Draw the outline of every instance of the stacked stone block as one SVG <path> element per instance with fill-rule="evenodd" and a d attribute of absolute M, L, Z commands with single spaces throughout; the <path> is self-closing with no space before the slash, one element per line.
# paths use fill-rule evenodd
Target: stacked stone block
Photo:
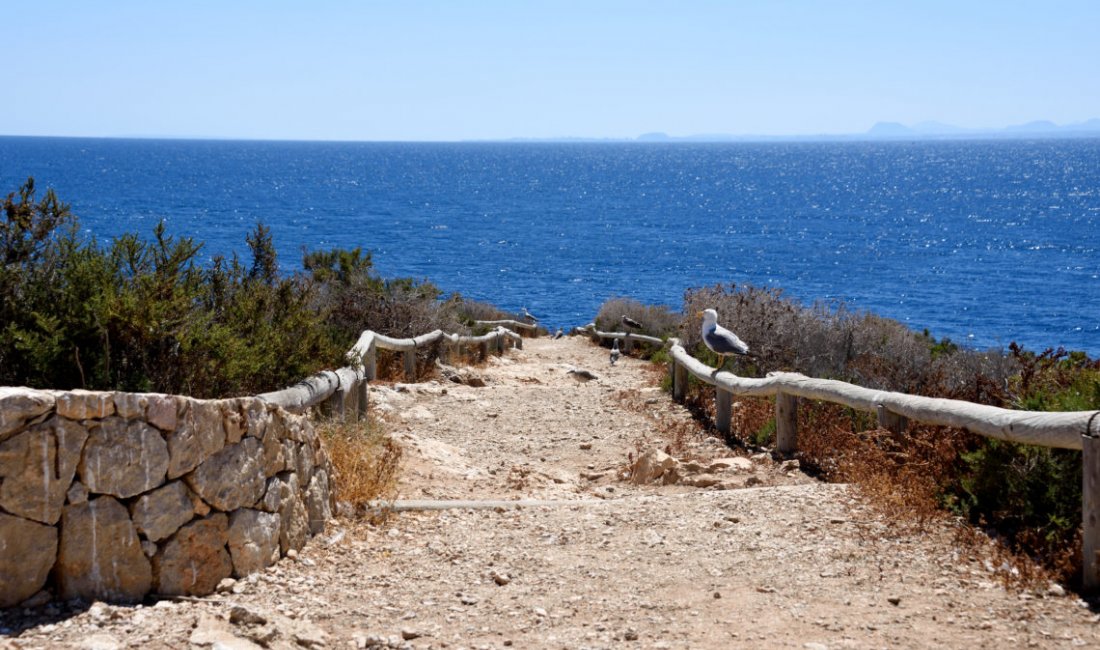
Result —
<path fill-rule="evenodd" d="M 45 590 L 59 598 L 124 602 L 141 600 L 146 594 L 201 595 L 212 593 L 222 578 L 242 576 L 263 569 L 322 530 L 334 507 L 330 461 L 310 421 L 255 398 L 204 400 L 169 395 L 79 391 L 49 391 L 0 387 L 0 607 L 15 606 Z"/>

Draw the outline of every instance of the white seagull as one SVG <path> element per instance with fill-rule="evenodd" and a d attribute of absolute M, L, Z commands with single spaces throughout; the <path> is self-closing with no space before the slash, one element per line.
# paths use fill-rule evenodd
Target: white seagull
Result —
<path fill-rule="evenodd" d="M 698 313 L 703 318 L 702 325 L 702 338 L 707 347 L 719 356 L 719 364 L 716 373 L 724 366 L 726 355 L 736 355 L 751 356 L 748 345 L 732 332 L 717 323 L 717 312 L 713 309 L 707 309 Z"/>
<path fill-rule="evenodd" d="M 618 339 L 613 339 L 613 346 L 610 352 L 610 365 L 614 365 L 619 359 L 621 355 Z"/>

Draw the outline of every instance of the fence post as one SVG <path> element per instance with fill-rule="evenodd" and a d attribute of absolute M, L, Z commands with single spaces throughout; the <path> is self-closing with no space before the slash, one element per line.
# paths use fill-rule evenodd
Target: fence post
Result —
<path fill-rule="evenodd" d="M 1083 498 L 1082 502 L 1083 536 L 1082 550 L 1083 554 L 1083 587 L 1085 592 L 1096 592 L 1100 587 L 1100 438 L 1085 434 L 1082 439 L 1082 452 Z"/>
<path fill-rule="evenodd" d="M 721 434 L 726 437 L 730 436 L 731 432 L 732 393 L 720 387 L 716 387 L 716 393 L 715 398 L 716 406 L 715 423 L 716 427 Z"/>
<path fill-rule="evenodd" d="M 372 342 L 363 358 L 364 370 L 364 381 L 371 381 L 376 379 L 377 372 L 376 369 L 377 350 L 376 345 L 372 340 Z"/>
<path fill-rule="evenodd" d="M 416 370 L 416 348 L 404 352 L 404 373 L 406 382 L 410 383 L 414 383 L 417 381 Z"/>
<path fill-rule="evenodd" d="M 514 348 L 521 350 L 523 349 L 523 338 L 522 334 L 517 338 L 512 339 Z"/>
<path fill-rule="evenodd" d="M 688 381 L 688 374 L 686 366 L 677 362 L 673 359 L 670 363 L 670 369 L 672 372 L 673 396 L 675 401 L 681 401 L 685 400 Z"/>
<path fill-rule="evenodd" d="M 355 386 L 356 396 L 356 421 L 366 420 L 367 416 L 369 396 L 369 390 L 368 381 L 365 377 L 356 382 Z"/>
<path fill-rule="evenodd" d="M 633 341 L 630 337 L 630 335 L 628 332 L 623 339 L 623 347 L 622 351 L 624 354 L 628 354 L 632 352 L 633 348 Z"/>
<path fill-rule="evenodd" d="M 776 396 L 776 441 L 777 451 L 781 454 L 790 454 L 797 451 L 797 396 L 779 392 Z"/>
<path fill-rule="evenodd" d="M 498 333 L 494 341 L 494 351 L 497 356 L 502 356 L 504 353 L 504 341 L 505 337 L 501 334 Z"/>
<path fill-rule="evenodd" d="M 479 361 L 484 361 L 488 358 L 489 352 L 489 345 L 488 341 L 483 341 L 478 344 Z"/>
<path fill-rule="evenodd" d="M 908 424 L 907 418 L 891 411 L 881 404 L 877 404 L 876 409 L 878 424 L 880 428 L 886 429 L 897 435 L 903 434 Z"/>

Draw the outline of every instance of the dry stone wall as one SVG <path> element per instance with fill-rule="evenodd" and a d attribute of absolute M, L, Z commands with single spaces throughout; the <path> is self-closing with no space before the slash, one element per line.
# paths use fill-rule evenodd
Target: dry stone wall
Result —
<path fill-rule="evenodd" d="M 309 420 L 255 398 L 201 400 L 170 395 L 80 391 L 63 392 L 0 387 L 0 608 L 47 596 L 133 602 L 150 593 L 166 595 L 204 595 L 212 592 L 223 578 L 243 576 L 267 567 L 323 530 L 334 508 L 329 458 Z"/>

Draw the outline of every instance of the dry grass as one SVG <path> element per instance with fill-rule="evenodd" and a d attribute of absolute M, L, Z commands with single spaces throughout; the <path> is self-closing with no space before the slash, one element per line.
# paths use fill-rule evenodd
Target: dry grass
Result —
<path fill-rule="evenodd" d="M 318 423 L 318 429 L 331 458 L 336 476 L 334 482 L 337 500 L 350 504 L 355 512 L 362 512 L 371 501 L 382 500 L 392 497 L 395 491 L 402 453 L 400 446 L 386 435 L 381 424 L 372 419 L 353 423 L 328 420 Z"/>

